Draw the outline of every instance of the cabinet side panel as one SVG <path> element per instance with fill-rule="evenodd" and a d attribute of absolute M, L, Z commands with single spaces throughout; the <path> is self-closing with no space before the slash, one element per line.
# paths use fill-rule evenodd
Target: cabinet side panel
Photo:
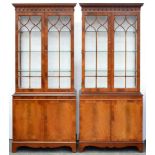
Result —
<path fill-rule="evenodd" d="M 42 140 L 43 138 L 43 120 L 42 105 L 36 101 L 32 100 L 14 100 L 13 107 L 13 140 L 17 141 L 20 140 L 24 141 L 25 140 Z"/>
<path fill-rule="evenodd" d="M 118 101 L 113 101 L 112 109 L 113 113 L 112 122 L 112 141 L 142 141 L 142 101 L 140 100 L 116 100 Z"/>
<path fill-rule="evenodd" d="M 97 100 L 80 100 L 80 141 L 110 141 L 110 105 L 109 103 L 111 102 L 102 100 L 101 101 Z"/>
<path fill-rule="evenodd" d="M 46 106 L 45 110 L 46 114 L 45 113 L 46 117 L 45 127 L 47 132 L 45 138 L 45 140 L 50 141 L 75 141 L 76 139 L 76 110 L 75 112 L 76 101 L 74 100 L 52 100 L 50 101 L 46 101 Z"/>

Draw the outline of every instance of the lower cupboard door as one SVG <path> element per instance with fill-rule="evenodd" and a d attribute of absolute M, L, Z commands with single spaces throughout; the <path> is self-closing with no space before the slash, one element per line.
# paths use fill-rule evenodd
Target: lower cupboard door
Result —
<path fill-rule="evenodd" d="M 110 141 L 110 114 L 111 116 L 110 107 L 110 101 L 96 100 L 80 100 L 80 141 Z"/>
<path fill-rule="evenodd" d="M 43 122 L 43 117 L 42 104 L 37 101 L 31 100 L 14 100 L 13 107 L 13 140 L 16 141 L 32 141 L 43 140 Z"/>
<path fill-rule="evenodd" d="M 119 100 L 117 101 L 113 101 L 112 106 L 112 128 L 111 135 L 112 141 L 142 141 L 142 101 L 140 100 Z"/>
<path fill-rule="evenodd" d="M 45 126 L 45 131 L 46 129 L 45 136 L 45 140 L 50 141 L 75 141 L 76 139 L 76 121 L 75 123 L 76 115 L 75 107 L 76 105 L 76 101 L 74 100 L 54 100 L 52 101 L 46 101 L 45 108 L 46 117 Z"/>

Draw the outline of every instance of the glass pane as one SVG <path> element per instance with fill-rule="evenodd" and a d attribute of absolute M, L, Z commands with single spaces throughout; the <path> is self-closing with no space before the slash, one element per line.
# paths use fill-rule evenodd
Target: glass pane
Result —
<path fill-rule="evenodd" d="M 126 76 L 136 76 L 137 71 L 136 73 L 136 71 L 128 70 L 126 72 Z"/>
<path fill-rule="evenodd" d="M 29 44 L 29 32 L 20 32 L 19 35 L 19 51 L 29 51 L 29 47 L 30 49 Z"/>
<path fill-rule="evenodd" d="M 96 32 L 86 32 L 85 35 L 85 51 L 96 51 Z"/>
<path fill-rule="evenodd" d="M 120 72 L 124 73 L 125 76 L 125 52 L 115 52 L 114 55 L 114 69 L 116 74 L 118 74 L 116 72 Z"/>
<path fill-rule="evenodd" d="M 39 77 L 40 76 L 41 78 L 41 72 L 37 71 L 31 71 L 30 74 L 30 76 Z"/>
<path fill-rule="evenodd" d="M 134 77 L 127 77 L 126 80 L 126 87 L 129 88 L 135 88 L 136 86 L 136 78 Z"/>
<path fill-rule="evenodd" d="M 60 17 L 62 24 L 63 22 L 63 28 L 62 26 L 61 31 L 70 31 L 71 30 L 71 26 L 70 21 L 71 20 L 70 16 L 62 16 Z"/>
<path fill-rule="evenodd" d="M 85 30 L 88 31 L 107 31 L 108 27 L 108 23 L 107 20 L 108 22 L 108 17 L 106 16 L 86 16 L 85 21 Z"/>
<path fill-rule="evenodd" d="M 31 51 L 41 51 L 41 32 L 36 32 L 38 31 L 34 32 L 31 32 Z"/>
<path fill-rule="evenodd" d="M 127 35 L 127 40 L 126 38 L 127 44 L 127 51 L 128 51 L 126 55 L 126 70 L 127 70 L 126 72 L 127 76 L 135 76 L 133 77 L 127 77 L 126 80 L 126 87 L 129 88 L 136 88 L 136 77 L 135 79 L 136 75 L 136 51 L 137 53 L 136 48 L 136 35 L 135 30 L 136 32 L 135 28 L 131 27 L 128 31 L 126 35 Z"/>
<path fill-rule="evenodd" d="M 97 88 L 107 88 L 107 77 L 97 77 Z"/>
<path fill-rule="evenodd" d="M 136 70 L 136 57 L 135 52 L 127 52 L 126 55 L 127 59 L 126 57 L 126 70 L 128 71 L 135 72 Z"/>
<path fill-rule="evenodd" d="M 71 82 L 70 77 L 60 77 L 60 88 L 70 88 L 70 84 Z"/>
<path fill-rule="evenodd" d="M 58 77 L 59 75 L 59 71 L 49 71 L 48 74 L 49 77 Z"/>
<path fill-rule="evenodd" d="M 114 87 L 117 88 L 125 88 L 125 77 L 115 77 L 114 80 Z"/>
<path fill-rule="evenodd" d="M 115 32 L 115 34 L 114 38 L 115 36 L 114 41 L 114 51 L 116 52 L 120 52 L 125 51 L 125 33 L 123 32 Z"/>
<path fill-rule="evenodd" d="M 127 31 L 126 34 L 126 50 L 129 51 L 135 52 L 136 50 L 136 33 L 134 32 Z"/>
<path fill-rule="evenodd" d="M 18 22 L 18 39 L 19 37 L 18 46 L 18 69 L 19 73 L 18 71 L 19 84 L 18 83 L 19 88 L 41 88 L 41 17 L 39 16 L 20 16 Z"/>
<path fill-rule="evenodd" d="M 23 71 L 29 71 L 29 66 L 30 68 L 29 64 L 29 60 L 30 62 L 29 57 L 29 52 L 20 52 L 20 58 L 18 64 L 19 62 L 19 71 L 21 69 Z"/>
<path fill-rule="evenodd" d="M 30 82 L 31 80 L 31 88 L 40 88 L 41 86 L 41 78 L 39 77 L 31 77 Z"/>
<path fill-rule="evenodd" d="M 70 32 L 60 32 L 60 51 L 70 51 L 71 49 L 71 47 L 70 42 L 71 44 L 70 37 Z"/>
<path fill-rule="evenodd" d="M 85 21 L 86 21 L 85 24 L 85 30 L 88 31 L 96 31 L 97 26 L 96 23 L 97 17 L 95 16 L 86 16 Z"/>
<path fill-rule="evenodd" d="M 31 71 L 41 71 L 41 52 L 32 52 L 31 55 Z"/>
<path fill-rule="evenodd" d="M 18 76 L 29 76 L 29 72 L 25 71 L 19 71 L 18 74 Z"/>
<path fill-rule="evenodd" d="M 95 71 L 96 69 L 96 52 L 86 52 L 85 55 L 85 70 L 87 71 L 91 71 L 91 70 Z"/>
<path fill-rule="evenodd" d="M 57 32 L 49 31 L 48 34 L 48 51 L 58 51 L 59 49 L 59 33 Z"/>
<path fill-rule="evenodd" d="M 85 76 L 96 76 L 96 71 L 92 70 L 86 70 L 85 72 Z"/>
<path fill-rule="evenodd" d="M 60 76 L 67 76 L 65 77 L 70 76 L 72 75 L 70 73 L 72 72 L 65 71 L 61 71 L 60 74 Z"/>
<path fill-rule="evenodd" d="M 59 88 L 59 78 L 57 77 L 48 77 L 48 88 Z"/>
<path fill-rule="evenodd" d="M 20 81 L 21 85 L 18 87 L 23 88 L 29 88 L 29 78 L 27 77 L 20 77 Z"/>
<path fill-rule="evenodd" d="M 71 63 L 70 52 L 60 52 L 60 71 L 70 71 L 71 65 L 70 67 Z"/>
<path fill-rule="evenodd" d="M 107 76 L 107 71 L 105 70 L 98 70 L 97 72 L 97 76 Z"/>
<path fill-rule="evenodd" d="M 100 51 L 107 51 L 108 49 L 108 33 L 106 32 L 97 32 L 97 50 Z"/>
<path fill-rule="evenodd" d="M 98 75 L 97 73 L 98 76 L 102 74 L 103 72 L 106 74 L 103 74 L 107 76 L 107 71 L 108 67 L 107 60 L 107 52 L 97 52 L 97 65 Z"/>
<path fill-rule="evenodd" d="M 48 71 L 59 71 L 59 53 L 57 52 L 48 52 Z"/>
<path fill-rule="evenodd" d="M 95 88 L 96 86 L 96 78 L 94 77 L 85 77 L 85 88 Z"/>
<path fill-rule="evenodd" d="M 115 77 L 119 76 L 117 77 L 125 76 L 125 70 L 115 70 L 114 75 Z"/>

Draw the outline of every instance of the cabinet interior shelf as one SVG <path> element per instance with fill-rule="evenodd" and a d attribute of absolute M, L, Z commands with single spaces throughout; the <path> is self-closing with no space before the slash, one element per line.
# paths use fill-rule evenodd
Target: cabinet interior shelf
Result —
<path fill-rule="evenodd" d="M 85 72 L 91 72 L 98 71 L 101 72 L 99 71 L 103 72 L 107 72 L 109 70 L 85 70 Z M 115 72 L 125 72 L 125 70 L 115 70 Z M 132 70 L 126 70 L 126 72 L 136 72 L 138 71 Z"/>
<path fill-rule="evenodd" d="M 62 71 L 61 69 L 60 71 L 58 70 L 56 71 L 47 71 L 50 72 L 70 72 L 72 71 L 64 70 Z M 20 70 L 17 72 L 42 72 L 40 71 L 33 71 L 31 70 L 32 71 L 27 71 L 23 70 L 25 71 Z"/>
<path fill-rule="evenodd" d="M 42 52 L 42 50 L 40 51 L 17 51 L 22 53 L 23 52 L 28 52 L 26 53 L 33 52 Z M 68 50 L 69 51 L 46 51 L 49 52 L 72 52 Z"/>
<path fill-rule="evenodd" d="M 114 52 L 134 52 L 138 52 L 136 50 L 130 51 L 126 50 L 126 51 L 125 50 L 123 51 L 117 50 L 119 51 L 114 50 Z M 107 51 L 84 51 L 87 52 L 91 52 L 89 53 L 94 52 L 109 52 Z"/>

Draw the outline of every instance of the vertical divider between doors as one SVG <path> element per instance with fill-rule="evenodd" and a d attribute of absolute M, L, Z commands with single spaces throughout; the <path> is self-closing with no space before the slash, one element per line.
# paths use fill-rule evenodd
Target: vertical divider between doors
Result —
<path fill-rule="evenodd" d="M 112 13 L 110 13 L 109 16 L 108 25 L 109 23 L 108 36 L 108 76 L 109 74 L 108 79 L 109 80 L 108 83 L 109 87 L 111 92 L 114 87 L 114 17 Z M 110 104 L 110 141 L 112 141 L 112 132 L 113 118 L 114 114 L 112 113 L 114 113 L 113 108 L 113 102 L 111 99 Z"/>
<path fill-rule="evenodd" d="M 112 89 L 111 88 L 111 17 L 109 13 L 108 16 L 108 56 L 107 54 L 108 60 L 108 88 Z"/>
<path fill-rule="evenodd" d="M 48 87 L 48 52 L 47 54 L 48 50 L 48 25 L 47 18 L 47 14 L 44 13 L 43 18 L 43 24 L 44 22 L 43 27 L 43 35 L 44 33 L 43 38 L 43 73 L 44 87 L 44 91 L 47 91 Z"/>
<path fill-rule="evenodd" d="M 110 52 L 110 58 L 109 56 L 110 65 L 110 82 L 111 80 L 110 85 L 110 90 L 112 91 L 113 88 L 114 90 L 114 18 L 115 18 L 113 14 L 111 14 L 110 17 L 110 50 L 109 48 Z"/>

